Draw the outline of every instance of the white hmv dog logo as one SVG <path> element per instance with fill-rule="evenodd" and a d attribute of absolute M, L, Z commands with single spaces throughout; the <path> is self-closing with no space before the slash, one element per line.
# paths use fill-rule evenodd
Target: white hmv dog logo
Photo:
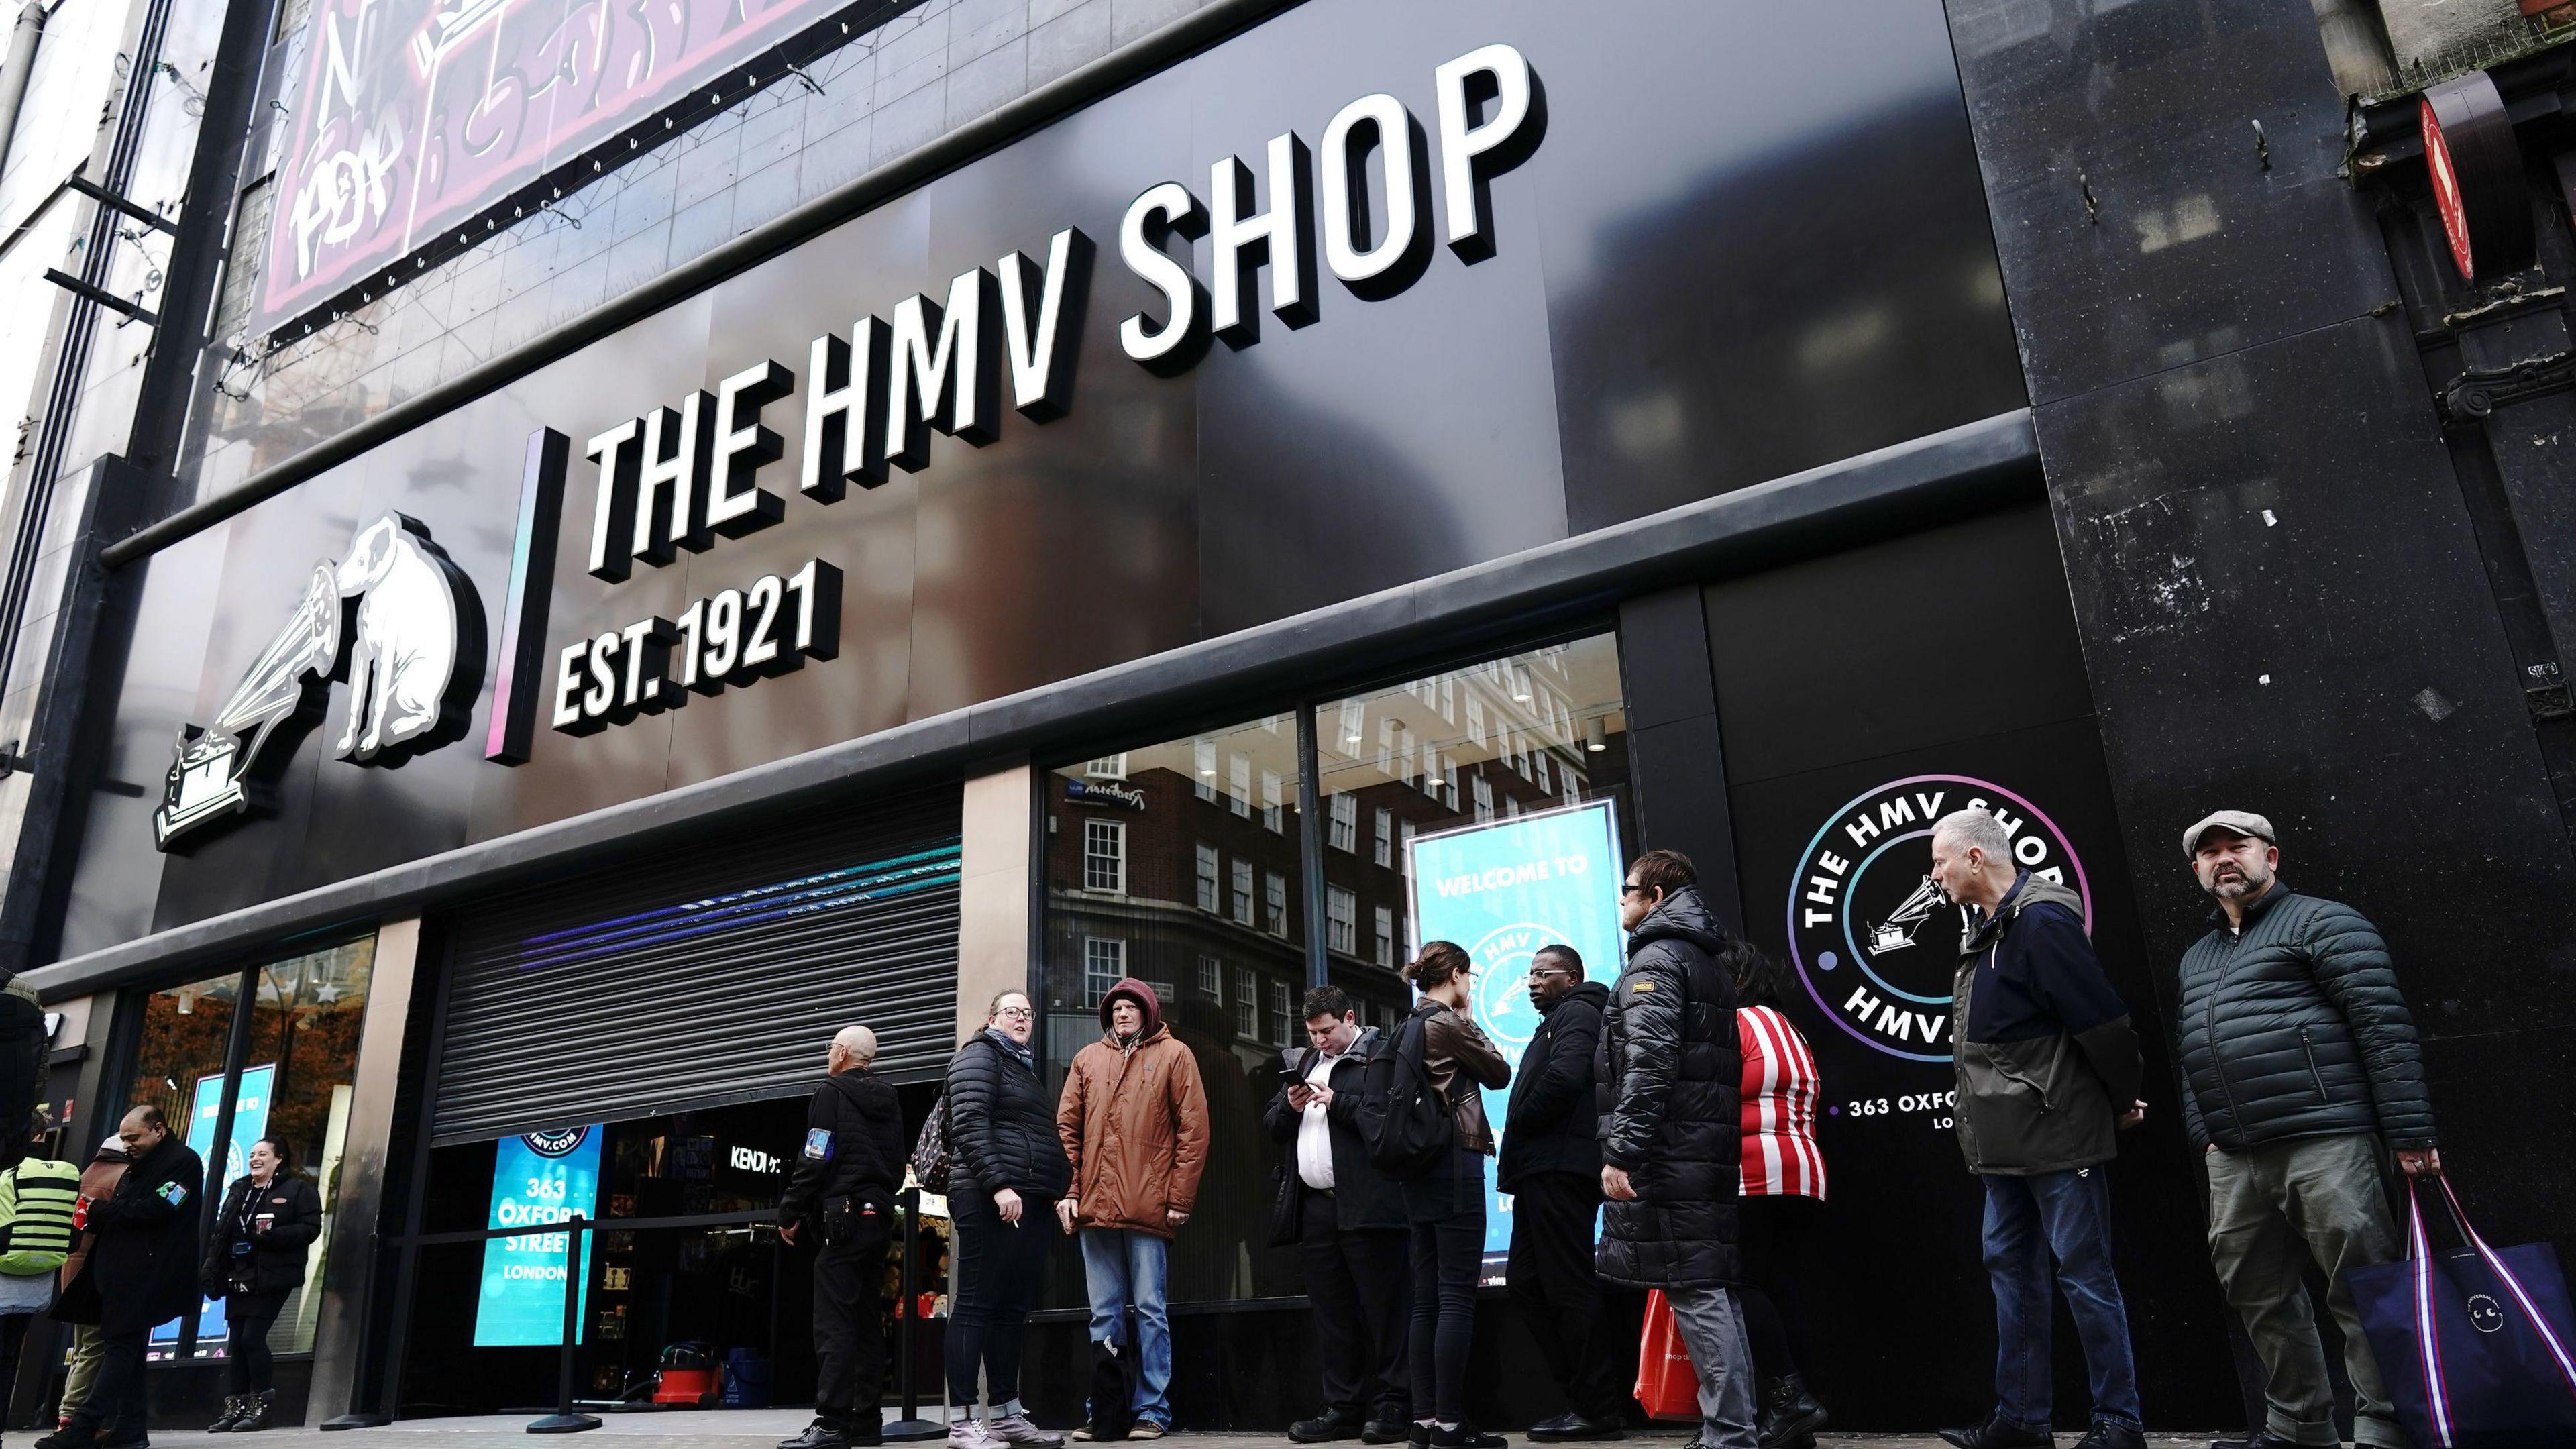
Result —
<path fill-rule="evenodd" d="M 268 806 L 274 771 L 293 748 L 268 749 L 272 737 L 314 724 L 326 708 L 330 681 L 345 677 L 351 685 L 345 719 L 332 752 L 350 763 L 392 765 L 458 737 L 479 680 L 482 647 L 479 606 L 469 581 L 431 540 L 425 525 L 390 511 L 358 531 L 344 560 L 317 562 L 296 607 L 205 729 L 183 725 L 154 822 L 157 842 L 165 851 L 191 830 Z"/>

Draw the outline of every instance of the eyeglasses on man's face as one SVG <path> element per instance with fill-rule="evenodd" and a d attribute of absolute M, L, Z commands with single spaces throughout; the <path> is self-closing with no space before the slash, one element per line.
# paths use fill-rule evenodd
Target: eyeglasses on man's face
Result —
<path fill-rule="evenodd" d="M 1623 897 L 1629 895 L 1644 895 L 1647 888 L 1637 883 L 1631 881 L 1622 883 L 1621 893 Z"/>

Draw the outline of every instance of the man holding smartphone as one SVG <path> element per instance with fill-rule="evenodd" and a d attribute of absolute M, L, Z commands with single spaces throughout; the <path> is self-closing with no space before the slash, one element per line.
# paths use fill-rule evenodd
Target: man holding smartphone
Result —
<path fill-rule="evenodd" d="M 1357 1438 L 1374 1445 L 1408 1439 L 1411 1425 L 1407 1338 L 1410 1305 L 1406 1222 L 1400 1194 L 1375 1170 L 1356 1118 L 1367 1062 L 1380 1041 L 1375 1029 L 1362 1029 L 1348 993 L 1330 985 L 1309 990 L 1303 1004 L 1309 1048 L 1286 1054 L 1281 1083 L 1264 1116 L 1271 1137 L 1287 1151 L 1298 1179 L 1301 1266 L 1314 1312 L 1323 1365 L 1324 1413 L 1291 1426 L 1290 1437 L 1303 1444 Z"/>

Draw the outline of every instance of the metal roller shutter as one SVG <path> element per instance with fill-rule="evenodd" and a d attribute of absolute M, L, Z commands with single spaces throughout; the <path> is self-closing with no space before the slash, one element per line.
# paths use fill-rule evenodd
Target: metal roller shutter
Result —
<path fill-rule="evenodd" d="M 879 1036 L 878 1070 L 900 1077 L 934 1075 L 954 1047 L 959 863 L 959 797 L 955 788 L 678 847 L 666 854 L 474 904 L 454 918 L 447 1019 L 432 1131 L 439 1144 L 784 1095 L 812 1086 L 831 1034 L 847 1024 L 868 1024 Z"/>

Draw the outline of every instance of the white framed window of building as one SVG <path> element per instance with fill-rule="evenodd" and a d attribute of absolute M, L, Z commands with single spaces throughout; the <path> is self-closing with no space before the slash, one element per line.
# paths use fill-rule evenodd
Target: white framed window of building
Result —
<path fill-rule="evenodd" d="M 1287 980 L 1275 979 L 1271 982 L 1272 1010 L 1275 1043 L 1283 1047 L 1289 1046 L 1294 1028 L 1294 1011 L 1292 989 Z"/>
<path fill-rule="evenodd" d="M 1516 796 L 1506 795 L 1503 799 L 1504 813 L 1506 818 L 1517 818 L 1523 814 L 1521 803 Z"/>
<path fill-rule="evenodd" d="M 1085 777 L 1121 781 L 1128 778 L 1128 756 L 1125 751 L 1092 759 L 1085 767 Z"/>
<path fill-rule="evenodd" d="M 1494 793 L 1490 782 L 1480 773 L 1472 778 L 1474 809 L 1474 819 L 1479 823 L 1490 822 L 1494 816 Z"/>
<path fill-rule="evenodd" d="M 1197 959 L 1196 985 L 1199 995 L 1212 1002 L 1222 1003 L 1222 988 L 1223 967 L 1220 959 L 1212 955 L 1201 954 Z"/>
<path fill-rule="evenodd" d="M 1355 760 L 1359 758 L 1363 747 L 1366 712 L 1365 704 L 1357 699 L 1345 699 L 1340 704 L 1338 722 L 1338 746 L 1340 754 Z"/>
<path fill-rule="evenodd" d="M 1443 756 L 1443 770 L 1445 785 L 1445 804 L 1454 813 L 1461 808 L 1462 796 L 1458 763 L 1454 756 Z"/>
<path fill-rule="evenodd" d="M 1237 858 L 1232 863 L 1232 917 L 1236 923 L 1248 927 L 1254 925 L 1254 867 L 1248 859 Z"/>
<path fill-rule="evenodd" d="M 1487 742 L 1486 722 L 1482 700 L 1471 690 L 1465 700 L 1466 723 L 1469 736 L 1473 745 L 1479 748 L 1486 746 Z"/>
<path fill-rule="evenodd" d="M 1377 752 L 1377 770 L 1383 776 L 1392 776 L 1394 771 L 1393 759 L 1399 727 L 1394 719 L 1381 716 L 1378 727 Z"/>
<path fill-rule="evenodd" d="M 1391 810 L 1380 808 L 1375 811 L 1375 828 L 1373 850 L 1373 862 L 1380 867 L 1388 867 L 1393 864 L 1394 820 Z"/>
<path fill-rule="evenodd" d="M 1087 818 L 1084 822 L 1084 889 L 1094 891 L 1123 894 L 1126 888 L 1126 823 L 1119 821 Z"/>
<path fill-rule="evenodd" d="M 1327 886 L 1328 949 L 1348 955 L 1357 955 L 1357 901 L 1353 891 L 1337 886 Z"/>
<path fill-rule="evenodd" d="M 1439 798 L 1442 787 L 1440 768 L 1440 756 L 1429 739 L 1422 741 L 1420 756 L 1420 787 L 1425 794 L 1435 799 Z"/>
<path fill-rule="evenodd" d="M 1259 1016 L 1260 1008 L 1255 974 L 1251 970 L 1238 967 L 1234 973 L 1234 995 L 1233 1007 L 1235 1027 L 1238 1036 L 1255 1043 L 1261 1039 Z"/>
<path fill-rule="evenodd" d="M 1399 724 L 1396 729 L 1396 772 L 1399 779 L 1409 785 L 1415 783 L 1417 776 L 1417 764 L 1415 754 L 1415 739 L 1409 727 Z"/>
<path fill-rule="evenodd" d="M 1553 793 L 1551 780 L 1550 757 L 1542 751 L 1535 755 L 1535 783 L 1542 794 Z"/>
<path fill-rule="evenodd" d="M 1439 708 L 1443 718 L 1454 723 L 1457 719 L 1456 698 L 1456 675 L 1444 672 L 1439 678 Z"/>
<path fill-rule="evenodd" d="M 1414 822 L 1406 821 L 1400 824 L 1400 843 L 1403 848 L 1400 858 L 1400 869 L 1409 879 L 1411 867 L 1411 857 L 1410 846 L 1416 836 L 1417 830 Z"/>
<path fill-rule="evenodd" d="M 1288 897 L 1286 876 L 1278 872 L 1266 872 L 1264 886 L 1265 914 L 1265 928 L 1275 937 L 1286 939 L 1288 935 Z"/>
<path fill-rule="evenodd" d="M 1260 775 L 1263 826 L 1274 833 L 1284 833 L 1284 806 L 1281 776 L 1275 771 L 1264 769 Z"/>
<path fill-rule="evenodd" d="M 1239 817 L 1250 818 L 1251 768 L 1249 757 L 1241 754 L 1231 754 L 1228 761 L 1228 801 L 1231 812 Z"/>
<path fill-rule="evenodd" d="M 1393 912 L 1389 907 L 1381 905 L 1374 908 L 1374 958 L 1379 967 L 1392 970 L 1397 964 L 1395 957 L 1395 930 Z"/>
<path fill-rule="evenodd" d="M 1196 888 L 1196 902 L 1199 909 L 1214 915 L 1221 912 L 1220 856 L 1216 847 L 1203 841 L 1195 846 Z"/>
<path fill-rule="evenodd" d="M 1217 747 L 1214 739 L 1202 737 L 1193 741 L 1195 777 L 1193 791 L 1199 800 L 1213 802 L 1217 799 Z"/>
<path fill-rule="evenodd" d="M 1089 937 L 1084 940 L 1084 972 L 1086 1005 L 1097 1009 L 1111 988 L 1126 975 L 1126 941 L 1118 938 Z"/>
<path fill-rule="evenodd" d="M 1330 814 L 1329 843 L 1333 848 L 1349 853 L 1356 853 L 1358 806 L 1357 795 L 1347 792 L 1330 795 Z"/>

